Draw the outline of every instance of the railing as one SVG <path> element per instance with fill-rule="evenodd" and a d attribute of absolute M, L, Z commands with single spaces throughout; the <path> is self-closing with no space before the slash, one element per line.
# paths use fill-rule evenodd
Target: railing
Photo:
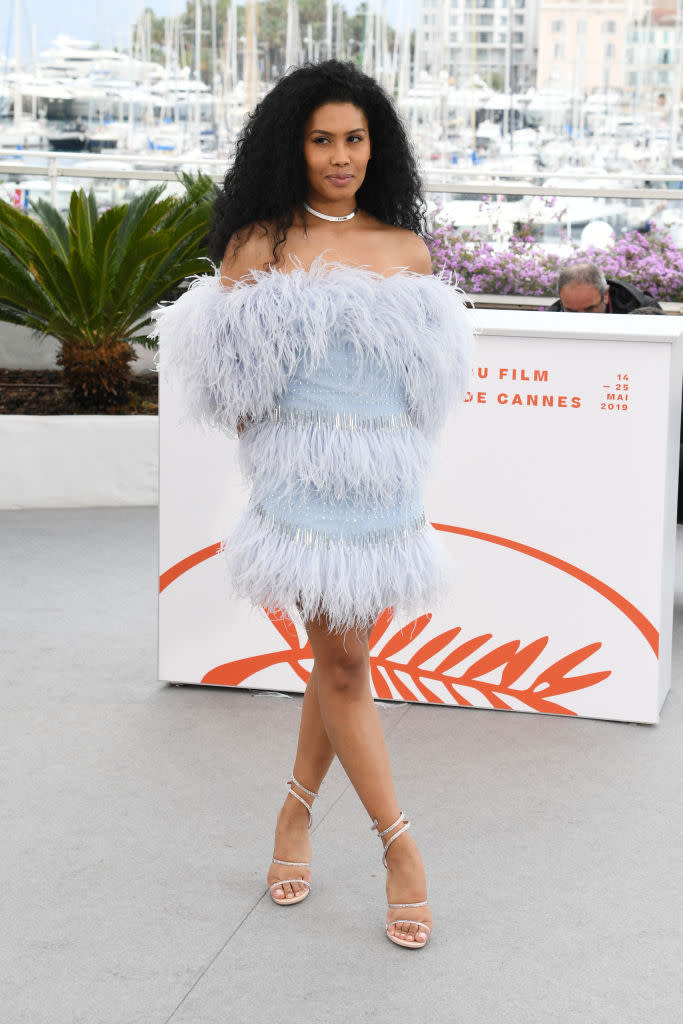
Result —
<path fill-rule="evenodd" d="M 483 170 L 435 169 L 432 173 L 426 168 L 425 192 L 429 195 L 470 195 L 484 198 L 534 196 L 552 198 L 574 198 L 655 201 L 671 205 L 683 202 L 683 174 L 653 174 L 641 172 L 599 173 L 600 182 L 610 181 L 614 187 L 596 189 L 584 186 L 532 184 L 532 179 L 546 179 L 554 175 L 550 170 L 517 174 L 513 171 L 497 173 L 495 177 Z M 50 201 L 57 206 L 58 185 L 61 179 L 91 181 L 177 182 L 179 171 L 166 169 L 171 161 L 182 169 L 182 156 L 136 154 L 131 158 L 141 165 L 136 168 L 97 167 L 98 159 L 109 162 L 117 159 L 116 151 L 101 157 L 91 157 L 92 166 L 66 166 L 58 162 L 64 153 L 22 150 L 0 151 L 0 177 L 9 175 L 14 178 L 47 177 L 50 183 Z M 551 305 L 555 296 L 511 296 L 478 294 L 471 296 L 479 308 L 536 309 Z M 216 183 L 221 183 L 226 160 L 213 159 L 207 155 L 200 161 Z M 557 174 L 563 179 L 586 178 L 586 170 L 572 169 Z M 683 313 L 683 302 L 661 302 L 666 313 Z M 653 187 L 651 183 L 661 186 L 665 181 L 678 187 L 673 188 Z M 26 158 L 43 160 L 43 164 L 22 162 Z M 642 180 L 643 187 L 632 186 L 633 180 Z"/>
<path fill-rule="evenodd" d="M 438 171 L 440 176 L 430 175 L 427 168 L 425 189 L 426 193 L 451 193 L 476 195 L 565 197 L 683 201 L 683 175 L 677 174 L 621 173 L 599 174 L 600 181 L 629 182 L 639 179 L 645 182 L 669 182 L 677 184 L 678 188 L 636 187 L 632 186 L 596 189 L 563 185 L 553 186 L 530 184 L 511 184 L 508 180 L 520 177 L 513 172 L 503 172 L 493 177 L 485 171 L 469 170 Z M 133 156 L 135 160 L 150 167 L 130 168 L 97 167 L 93 158 L 93 167 L 80 166 L 76 169 L 58 164 L 64 153 L 28 150 L 0 151 L 0 175 L 48 177 L 50 181 L 51 201 L 56 206 L 57 198 L 57 186 L 60 179 L 108 180 L 161 182 L 177 180 L 177 171 L 163 169 L 154 163 L 169 163 L 168 153 L 156 158 L 142 154 Z M 523 172 L 524 179 L 535 179 L 553 177 L 553 171 L 547 170 L 539 172 Z M 564 179 L 586 177 L 586 171 L 561 171 L 559 176 Z M 201 162 L 213 171 L 213 165 L 223 166 L 220 161 L 206 156 Z M 47 159 L 47 165 L 22 163 L 24 157 Z M 219 184 L 223 176 L 219 168 L 210 176 Z M 100 159 L 117 159 L 116 149 Z M 182 167 L 182 155 L 172 158 Z"/>

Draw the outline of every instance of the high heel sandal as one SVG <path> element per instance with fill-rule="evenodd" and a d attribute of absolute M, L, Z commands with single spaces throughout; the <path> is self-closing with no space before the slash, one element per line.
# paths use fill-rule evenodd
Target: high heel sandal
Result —
<path fill-rule="evenodd" d="M 277 881 L 269 886 L 270 897 L 275 903 L 282 906 L 291 905 L 302 902 L 310 894 L 311 886 L 309 882 L 301 878 L 291 878 Z M 289 794 L 300 802 L 307 809 L 309 820 L 308 826 L 310 831 L 312 820 L 312 814 L 311 807 L 305 799 L 293 789 L 294 785 L 313 800 L 319 795 L 303 787 L 292 775 L 286 783 Z M 279 899 L 274 896 L 273 890 L 293 882 L 301 883 L 307 887 L 305 891 L 294 897 Z M 290 862 L 277 859 L 273 857 L 271 863 L 293 867 L 310 868 L 312 862 Z"/>
<path fill-rule="evenodd" d="M 431 927 L 425 923 L 408 919 L 399 919 L 386 924 L 385 932 L 390 941 L 402 947 L 414 949 L 423 948 L 428 942 L 431 932 Z M 382 863 L 387 868 L 386 854 L 390 846 L 396 839 L 410 828 L 410 822 L 401 811 L 399 817 L 392 825 L 380 832 L 378 828 L 378 819 L 374 820 L 371 829 L 379 831 L 377 836 L 381 839 L 399 825 L 403 825 L 383 846 Z M 405 940 L 394 934 L 390 934 L 389 929 L 395 924 L 418 924 L 418 931 L 423 930 L 428 934 L 422 943 L 414 940 Z M 401 904 L 388 904 L 388 909 L 406 909 L 423 907 L 428 905 L 428 899 L 420 902 Z"/>

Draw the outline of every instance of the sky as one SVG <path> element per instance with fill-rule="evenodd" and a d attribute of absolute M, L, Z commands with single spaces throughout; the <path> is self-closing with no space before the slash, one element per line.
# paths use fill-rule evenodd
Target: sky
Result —
<path fill-rule="evenodd" d="M 134 23 L 138 9 L 148 5 L 160 16 L 185 8 L 185 0 L 149 0 L 145 3 L 135 2 L 105 2 L 101 0 L 71 0 L 67 3 L 57 3 L 53 0 L 19 0 L 22 26 L 22 64 L 29 64 L 32 50 L 32 34 L 31 25 L 35 23 L 38 51 L 46 49 L 57 34 L 62 33 L 78 38 L 96 40 L 99 34 L 103 46 L 125 46 L 130 25 Z M 0 54 L 13 56 L 14 50 L 12 23 L 13 0 L 0 0 Z M 418 0 L 387 0 L 388 18 L 394 25 L 398 22 L 400 9 L 409 13 L 414 26 Z M 356 10 L 357 4 L 352 0 L 342 0 L 348 10 Z"/>

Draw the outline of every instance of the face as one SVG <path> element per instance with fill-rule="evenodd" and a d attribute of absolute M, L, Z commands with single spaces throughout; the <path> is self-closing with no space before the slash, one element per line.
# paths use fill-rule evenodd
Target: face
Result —
<path fill-rule="evenodd" d="M 585 282 L 573 282 L 564 286 L 559 294 L 563 310 L 568 312 L 605 313 L 607 306 L 608 290 L 603 297 L 595 286 Z"/>
<path fill-rule="evenodd" d="M 355 205 L 355 195 L 363 182 L 371 152 L 370 139 L 367 118 L 361 109 L 350 103 L 327 103 L 315 110 L 306 123 L 304 133 L 304 155 L 307 167 L 308 183 L 308 203 L 314 207 L 324 207 L 334 203 L 340 210 L 342 206 L 349 208 L 340 212 L 349 212 Z"/>

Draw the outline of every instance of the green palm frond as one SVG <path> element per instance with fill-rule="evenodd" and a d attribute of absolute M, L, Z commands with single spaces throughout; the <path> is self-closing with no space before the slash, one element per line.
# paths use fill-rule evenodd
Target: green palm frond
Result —
<path fill-rule="evenodd" d="M 0 201 L 0 319 L 20 323 L 43 334 L 52 334 L 62 341 L 93 348 L 138 340 L 150 344 L 144 333 L 152 310 L 159 302 L 174 298 L 184 278 L 211 270 L 205 248 L 209 216 L 216 190 L 210 177 L 181 175 L 184 191 L 181 196 L 164 196 L 164 186 L 155 186 L 133 200 L 98 215 L 94 193 L 82 190 L 72 193 L 67 220 L 45 200 L 33 203 L 33 218 Z"/>
<path fill-rule="evenodd" d="M 40 199 L 32 204 L 34 210 L 38 216 L 51 240 L 52 244 L 59 253 L 64 262 L 68 261 L 69 241 L 69 232 L 68 227 L 61 215 L 56 209 L 44 200 Z"/>

